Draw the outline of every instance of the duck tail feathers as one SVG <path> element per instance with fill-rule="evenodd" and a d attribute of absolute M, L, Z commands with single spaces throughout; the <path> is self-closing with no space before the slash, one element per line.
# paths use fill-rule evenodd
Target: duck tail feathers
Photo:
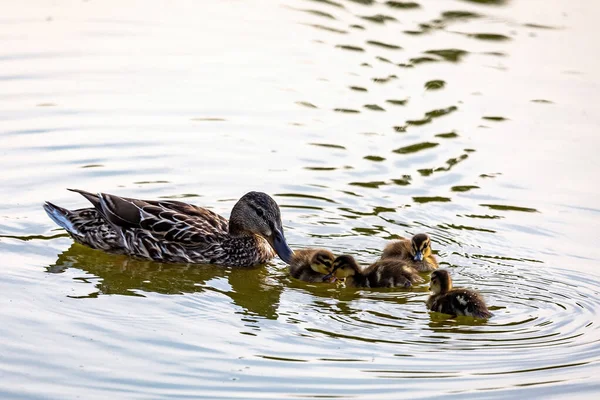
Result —
<path fill-rule="evenodd" d="M 85 197 L 98 211 L 102 211 L 102 206 L 101 208 L 100 202 L 99 195 L 82 190 L 69 188 L 68 190 L 73 192 L 78 193 Z"/>
<path fill-rule="evenodd" d="M 67 230 L 70 234 L 79 236 L 81 234 L 69 218 L 70 211 L 64 208 L 58 206 L 50 202 L 46 202 L 43 206 L 44 209 L 50 218 L 58 225 Z"/>

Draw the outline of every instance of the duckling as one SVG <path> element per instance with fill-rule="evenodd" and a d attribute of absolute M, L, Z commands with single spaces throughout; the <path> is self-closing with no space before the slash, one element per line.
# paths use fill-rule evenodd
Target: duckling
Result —
<path fill-rule="evenodd" d="M 485 319 L 490 318 L 493 314 L 488 310 L 482 297 L 477 293 L 473 291 L 465 289 L 453 289 L 450 274 L 445 270 L 436 270 L 431 275 L 430 291 L 433 293 L 428 299 L 426 304 L 429 310 L 457 316 L 462 315 Z"/>
<path fill-rule="evenodd" d="M 411 267 L 420 272 L 429 272 L 438 268 L 438 264 L 431 250 L 431 241 L 428 235 L 422 233 L 413 236 L 410 240 L 402 238 L 391 242 L 384 248 L 380 261 L 388 259 L 402 259 L 406 265 Z"/>
<path fill-rule="evenodd" d="M 84 196 L 95 207 L 76 210 L 68 210 L 48 202 L 43 207 L 52 220 L 67 231 L 75 241 L 93 248 L 157 261 L 199 264 L 213 264 L 231 266 L 251 266 L 265 263 L 277 254 L 287 264 L 293 254 L 284 237 L 279 206 L 269 195 L 259 192 L 248 192 L 233 207 L 229 220 L 207 209 L 173 200 L 151 201 L 128 198 L 102 193 L 96 194 L 74 189 L 69 189 Z"/>
<path fill-rule="evenodd" d="M 330 274 L 332 271 L 332 265 L 335 258 L 334 254 L 328 250 L 324 249 L 303 249 L 294 251 L 290 261 L 289 272 L 292 277 L 308 282 L 327 282 L 331 279 L 324 279 L 326 275 Z M 333 280 L 335 280 L 335 277 L 330 276 Z"/>
<path fill-rule="evenodd" d="M 349 255 L 341 255 L 336 258 L 333 263 L 333 274 L 336 278 L 341 279 L 346 278 L 346 285 L 353 287 L 364 287 L 368 288 L 387 287 L 411 287 L 413 283 L 420 283 L 424 281 L 415 270 L 395 260 L 388 260 L 378 261 L 366 268 L 361 269 L 353 257 Z"/>

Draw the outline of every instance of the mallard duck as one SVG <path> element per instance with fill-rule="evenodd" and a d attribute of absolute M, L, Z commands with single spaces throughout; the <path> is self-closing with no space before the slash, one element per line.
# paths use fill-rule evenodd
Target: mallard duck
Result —
<path fill-rule="evenodd" d="M 431 241 L 428 235 L 422 233 L 413 236 L 410 240 L 402 238 L 391 242 L 384 248 L 381 258 L 382 261 L 388 259 L 402 259 L 406 265 L 411 267 L 420 272 L 429 272 L 438 268 L 438 264 L 431 250 Z"/>
<path fill-rule="evenodd" d="M 492 317 L 492 313 L 488 310 L 482 297 L 478 293 L 466 289 L 452 288 L 452 280 L 447 270 L 436 270 L 431 275 L 430 291 L 433 293 L 428 299 L 426 304 L 429 310 L 457 316 L 470 316 L 483 319 Z"/>
<path fill-rule="evenodd" d="M 332 272 L 332 266 L 335 256 L 331 251 L 324 249 L 302 249 L 294 251 L 290 261 L 289 272 L 292 277 L 308 282 L 326 282 L 331 280 L 329 279 L 323 279 L 324 277 Z"/>
<path fill-rule="evenodd" d="M 346 279 L 346 285 L 353 287 L 365 287 L 369 288 L 386 287 L 411 287 L 413 283 L 420 283 L 424 281 L 415 270 L 394 260 L 378 261 L 366 268 L 362 269 L 351 255 L 340 255 L 334 261 L 332 275 L 339 279 Z"/>
<path fill-rule="evenodd" d="M 80 190 L 68 189 L 82 195 L 93 204 L 94 208 L 68 210 L 48 202 L 43 207 L 51 219 L 66 230 L 76 242 L 112 253 L 119 253 L 164 262 L 215 264 L 227 266 L 250 266 L 265 263 L 277 254 L 287 264 L 293 254 L 284 237 L 279 207 L 271 197 L 262 192 L 248 192 L 233 207 L 229 221 L 210 210 L 177 201 L 149 201 L 127 198 L 101 193 L 97 195 Z"/>

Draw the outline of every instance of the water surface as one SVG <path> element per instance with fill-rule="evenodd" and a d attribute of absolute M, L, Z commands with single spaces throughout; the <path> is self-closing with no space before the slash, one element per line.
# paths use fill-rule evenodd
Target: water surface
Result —
<path fill-rule="evenodd" d="M 590 1 L 445 1 L 289 0 L 274 2 L 228 0 L 217 2 L 136 2 L 94 1 L 9 3 L 0 19 L 0 186 L 0 397 L 5 398 L 318 398 L 405 398 L 447 396 L 459 398 L 592 397 L 600 391 L 599 247 L 598 138 L 600 90 L 598 49 L 594 38 L 600 6 Z M 377 257 L 387 240 L 420 232 L 430 233 L 441 264 L 452 272 L 457 285 L 480 290 L 496 317 L 486 322 L 450 319 L 426 311 L 427 283 L 408 291 L 339 289 L 312 285 L 290 279 L 281 260 L 250 270 L 160 264 L 105 254 L 76 245 L 41 210 L 44 199 L 75 209 L 86 203 L 66 187 L 146 198 L 179 198 L 228 215 L 235 201 L 250 189 L 271 193 L 282 207 L 286 236 L 293 247 L 323 246 L 352 254 L 364 264 Z"/>

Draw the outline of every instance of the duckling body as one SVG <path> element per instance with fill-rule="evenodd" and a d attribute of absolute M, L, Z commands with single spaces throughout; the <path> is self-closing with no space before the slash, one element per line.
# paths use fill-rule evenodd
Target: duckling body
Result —
<path fill-rule="evenodd" d="M 294 251 L 290 261 L 289 272 L 292 277 L 308 282 L 319 283 L 327 281 L 326 275 L 331 273 L 332 269 L 332 265 L 336 255 L 325 249 L 303 249 Z"/>
<path fill-rule="evenodd" d="M 93 204 L 94 208 L 67 210 L 48 202 L 43 206 L 50 218 L 67 231 L 75 241 L 96 249 L 164 262 L 211 264 L 234 266 L 250 266 L 267 262 L 277 254 L 286 262 L 290 260 L 292 252 L 285 240 L 278 206 L 272 198 L 264 193 L 250 192 L 243 196 L 234 207 L 229 221 L 207 209 L 176 201 L 149 201 L 122 197 L 101 193 L 97 195 L 79 190 L 71 190 L 81 194 Z"/>
<path fill-rule="evenodd" d="M 403 238 L 390 242 L 384 249 L 380 260 L 397 260 L 402 262 L 406 265 L 413 268 L 419 272 L 430 272 L 438 268 L 438 264 L 431 250 L 431 242 L 429 236 L 425 234 L 418 234 L 409 239 Z"/>
<path fill-rule="evenodd" d="M 347 255 L 343 255 L 336 258 L 333 264 L 333 268 L 336 278 L 341 279 L 346 278 L 346 285 L 353 287 L 375 288 L 392 287 L 402 287 L 406 288 L 411 287 L 413 283 L 421 283 L 423 280 L 414 269 L 395 260 L 385 260 L 376 262 L 366 268 L 361 269 L 352 256 Z"/>
<path fill-rule="evenodd" d="M 477 292 L 465 289 L 453 288 L 451 278 L 449 274 L 446 270 L 437 270 L 432 273 L 430 288 L 433 294 L 428 299 L 426 305 L 429 310 L 443 313 L 455 316 L 469 316 L 482 319 L 486 319 L 491 317 L 492 313 L 488 310 L 484 300 Z"/>

